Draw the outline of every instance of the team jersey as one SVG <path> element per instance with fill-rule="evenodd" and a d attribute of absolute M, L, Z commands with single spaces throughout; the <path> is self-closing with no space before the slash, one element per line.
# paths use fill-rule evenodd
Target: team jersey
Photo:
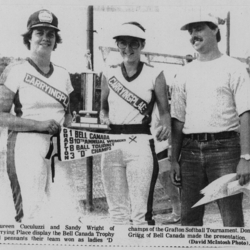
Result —
<path fill-rule="evenodd" d="M 0 80 L 0 84 L 4 84 L 9 89 L 16 94 L 14 100 L 15 109 L 14 110 L 17 116 L 27 119 L 31 119 L 39 121 L 43 121 L 53 119 L 58 122 L 62 123 L 65 115 L 65 111 L 69 103 L 69 95 L 73 90 L 68 72 L 64 68 L 51 64 L 51 68 L 49 74 L 43 74 L 30 58 L 27 60 L 14 64 L 8 66 L 2 75 Z"/>
<path fill-rule="evenodd" d="M 110 90 L 108 98 L 109 110 L 109 119 L 112 124 L 142 124 L 145 116 L 143 113 L 143 108 L 147 106 L 152 100 L 153 95 L 152 94 L 155 88 L 156 77 L 157 78 L 161 72 L 161 71 L 148 64 L 141 62 L 139 66 L 136 74 L 131 77 L 128 77 L 125 68 L 124 64 L 120 64 L 115 66 L 110 66 L 104 73 Z"/>

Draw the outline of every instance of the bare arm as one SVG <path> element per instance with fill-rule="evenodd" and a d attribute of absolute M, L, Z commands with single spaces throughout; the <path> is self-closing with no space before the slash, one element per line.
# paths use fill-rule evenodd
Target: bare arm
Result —
<path fill-rule="evenodd" d="M 250 154 L 250 111 L 243 113 L 240 117 L 241 128 L 240 133 L 241 154 L 242 155 L 246 154 Z M 250 180 L 250 161 L 248 161 L 244 159 L 240 159 L 239 163 L 237 167 L 237 179 L 239 179 L 239 184 L 242 185 L 243 185 L 249 182 Z"/>
<path fill-rule="evenodd" d="M 109 107 L 108 103 L 109 89 L 106 77 L 103 75 L 102 74 L 101 89 L 101 104 L 100 117 L 100 121 L 103 125 L 104 124 L 110 125 L 109 114 Z"/>
<path fill-rule="evenodd" d="M 168 92 L 165 78 L 162 71 L 156 80 L 155 89 L 156 100 L 159 112 L 160 120 L 160 125 L 158 130 L 157 131 L 156 136 L 157 140 L 161 141 L 163 140 L 167 140 L 170 135 L 171 131 L 171 117 L 169 111 Z"/>
<path fill-rule="evenodd" d="M 181 186 L 181 184 L 179 160 L 181 149 L 183 139 L 183 135 L 182 131 L 183 129 L 184 123 L 174 118 L 172 118 L 172 146 L 171 165 L 171 169 L 170 176 L 173 184 L 177 186 Z"/>
<path fill-rule="evenodd" d="M 15 98 L 15 93 L 10 90 L 5 86 L 4 85 L 0 85 L 0 126 L 3 127 L 7 127 L 11 130 L 18 131 L 38 131 L 42 132 L 46 131 L 50 133 L 50 134 L 54 134 L 58 132 L 60 129 L 60 124 L 53 120 L 50 120 L 42 122 L 29 119 L 24 119 L 10 114 L 10 111 L 13 104 L 14 96 Z"/>

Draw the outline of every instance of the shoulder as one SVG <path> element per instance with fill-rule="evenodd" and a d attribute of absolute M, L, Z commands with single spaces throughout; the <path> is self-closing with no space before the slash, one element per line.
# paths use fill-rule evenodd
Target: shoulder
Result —
<path fill-rule="evenodd" d="M 225 67 L 227 65 L 229 67 L 236 68 L 234 67 L 239 68 L 245 68 L 244 63 L 242 63 L 239 59 L 231 57 L 227 55 L 223 55 L 221 59 L 222 63 L 224 63 Z"/>
<path fill-rule="evenodd" d="M 26 66 L 28 65 L 26 64 L 28 64 L 26 60 L 20 60 L 12 62 L 5 68 L 4 72 L 5 71 L 11 72 L 9 71 L 13 70 L 17 70 L 21 69 Z"/>
<path fill-rule="evenodd" d="M 226 62 L 233 64 L 238 64 L 241 62 L 239 60 L 233 57 L 229 56 L 225 54 L 223 54 L 220 59 L 225 61 Z"/>
<path fill-rule="evenodd" d="M 148 62 L 143 62 L 143 70 L 144 74 L 145 74 L 150 78 L 148 79 L 152 79 L 153 81 L 157 79 L 162 78 L 164 76 L 163 69 L 160 67 L 156 67 L 147 63 Z"/>
<path fill-rule="evenodd" d="M 183 72 L 183 73 L 193 69 L 195 70 L 199 67 L 200 63 L 200 61 L 199 61 L 196 59 L 191 62 L 187 63 L 184 65 L 180 67 L 180 71 Z"/>
<path fill-rule="evenodd" d="M 67 73 L 69 72 L 66 70 L 67 69 L 63 67 L 56 64 L 52 63 L 54 68 L 57 70 L 64 72 L 68 72 Z"/>
<path fill-rule="evenodd" d="M 53 63 L 52 62 L 55 71 L 59 73 L 60 74 L 62 74 L 68 77 L 69 76 L 69 72 L 66 70 L 67 69 L 63 67 L 55 64 Z"/>
<path fill-rule="evenodd" d="M 185 79 L 187 75 L 191 75 L 190 74 L 196 67 L 197 69 L 196 63 L 194 62 L 187 64 L 178 68 L 176 71 L 176 73 L 174 77 L 174 82 L 178 82 L 177 81 Z"/>
<path fill-rule="evenodd" d="M 0 84 L 4 84 L 4 83 L 10 74 L 11 75 L 15 75 L 20 73 L 21 72 L 25 72 L 24 68 L 27 66 L 27 61 L 25 60 L 21 60 L 17 61 L 11 62 L 8 66 L 7 65 L 0 77 Z"/>
<path fill-rule="evenodd" d="M 143 62 L 143 69 L 144 71 L 153 73 L 153 72 L 157 73 L 158 71 L 158 74 L 161 70 L 159 68 L 149 64 L 147 62 Z"/>
<path fill-rule="evenodd" d="M 246 64 L 245 64 L 239 60 L 240 59 L 235 58 L 225 55 L 224 54 L 223 59 L 224 60 L 221 64 L 221 67 L 224 67 L 224 70 L 230 75 L 234 78 L 243 78 L 241 77 L 248 78 L 249 76 L 247 70 Z"/>
<path fill-rule="evenodd" d="M 153 69 L 155 69 L 155 67 L 154 66 L 149 64 L 150 63 L 144 62 L 143 62 L 145 67 Z"/>

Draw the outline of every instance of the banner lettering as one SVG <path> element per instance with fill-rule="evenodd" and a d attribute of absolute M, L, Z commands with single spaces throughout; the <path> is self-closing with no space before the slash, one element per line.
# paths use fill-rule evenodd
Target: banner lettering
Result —
<path fill-rule="evenodd" d="M 63 128 L 59 136 L 58 150 L 59 156 L 59 160 L 63 161 L 67 161 L 74 160 L 103 153 L 112 151 L 117 149 L 123 146 L 134 144 L 140 142 L 146 138 L 140 138 L 136 135 L 129 135 L 121 134 L 123 135 L 111 134 L 105 134 L 86 131 L 76 130 L 75 129 Z M 152 137 L 148 136 L 146 140 L 148 141 Z"/>

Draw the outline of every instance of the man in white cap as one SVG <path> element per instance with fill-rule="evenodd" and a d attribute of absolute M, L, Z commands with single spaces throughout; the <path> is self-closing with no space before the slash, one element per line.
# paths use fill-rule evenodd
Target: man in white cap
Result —
<path fill-rule="evenodd" d="M 197 60 L 183 67 L 181 72 L 177 76 L 172 89 L 171 113 L 172 117 L 172 155 L 171 178 L 173 183 L 181 188 L 181 225 L 186 226 L 203 226 L 204 205 L 191 208 L 202 196 L 199 191 L 216 179 L 227 174 L 236 172 L 240 185 L 247 183 L 250 179 L 250 107 L 250 81 L 246 69 L 239 61 L 221 53 L 218 47 L 218 43 L 221 38 L 218 26 L 218 19 L 210 15 L 197 14 L 182 26 L 180 30 L 187 30 L 190 35 L 190 41 L 193 47 L 198 53 Z M 244 222 L 242 208 L 242 193 L 217 200 L 224 226 L 237 227 L 244 227 Z"/>

